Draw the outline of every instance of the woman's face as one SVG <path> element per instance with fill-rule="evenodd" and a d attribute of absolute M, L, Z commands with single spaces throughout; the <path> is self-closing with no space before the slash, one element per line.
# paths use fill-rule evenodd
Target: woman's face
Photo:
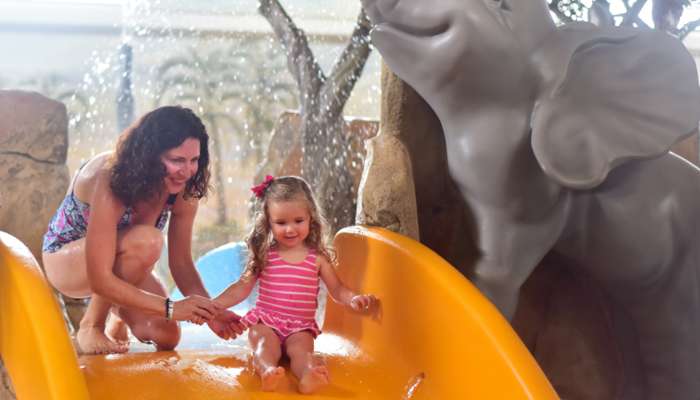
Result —
<path fill-rule="evenodd" d="M 166 170 L 166 175 L 164 179 L 164 186 L 168 193 L 173 194 L 181 192 L 185 187 L 187 183 L 197 172 L 200 153 L 200 140 L 188 137 L 180 146 L 165 151 L 161 156 L 161 160 Z"/>

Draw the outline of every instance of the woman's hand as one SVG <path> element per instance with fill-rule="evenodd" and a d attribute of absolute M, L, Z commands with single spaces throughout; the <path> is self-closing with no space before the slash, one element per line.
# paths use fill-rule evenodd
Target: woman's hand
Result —
<path fill-rule="evenodd" d="M 205 297 L 197 295 L 193 295 L 181 300 L 173 302 L 173 312 L 172 319 L 178 321 L 187 320 L 200 325 L 204 322 L 207 322 L 214 318 L 223 308 L 217 303 Z"/>
<path fill-rule="evenodd" d="M 369 294 L 364 294 L 360 295 L 356 295 L 351 298 L 350 302 L 350 306 L 353 310 L 364 313 L 368 312 L 373 308 L 377 301 L 376 296 Z"/>

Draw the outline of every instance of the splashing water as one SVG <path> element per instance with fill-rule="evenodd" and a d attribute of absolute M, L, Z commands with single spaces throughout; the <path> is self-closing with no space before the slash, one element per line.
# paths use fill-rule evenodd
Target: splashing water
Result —
<path fill-rule="evenodd" d="M 44 93 L 66 103 L 70 117 L 68 162 L 71 172 L 98 153 L 113 148 L 120 130 L 117 123 L 117 102 L 124 90 L 122 83 L 128 74 L 131 79 L 132 120 L 159 105 L 177 103 L 191 107 L 205 119 L 212 141 L 213 164 L 218 165 L 214 180 L 216 191 L 200 208 L 195 227 L 198 252 L 240 237 L 248 221 L 247 201 L 256 166 L 265 157 L 271 133 L 283 110 L 298 108 L 298 90 L 288 70 L 285 52 L 265 19 L 258 14 L 258 0 L 221 1 L 127 0 L 117 4 L 91 6 L 97 15 L 111 14 L 108 20 L 78 19 L 66 12 L 69 36 L 59 30 L 44 38 L 44 42 L 68 41 L 80 35 L 79 48 L 86 56 L 61 55 L 60 60 L 74 64 L 71 77 L 51 82 L 52 89 L 43 88 L 39 81 L 21 86 Z M 360 2 L 329 0 L 319 7 L 316 0 L 282 0 L 294 22 L 308 34 L 310 44 L 321 68 L 327 73 L 340 55 L 355 24 Z M 349 115 L 377 118 L 379 97 L 379 56 L 374 53 L 344 110 Z M 35 64 L 60 64 L 36 47 Z M 124 55 L 119 50 L 126 44 L 132 49 L 131 67 L 125 71 Z M 358 165 L 361 159 L 354 150 L 343 156 Z M 47 18 L 54 26 L 62 23 L 47 12 Z M 0 66 L 0 82 L 7 75 Z M 335 164 L 335 160 L 322 160 L 329 165 Z"/>
<path fill-rule="evenodd" d="M 401 400 L 412 400 L 416 392 L 424 380 L 426 376 L 424 372 L 420 372 L 420 373 L 410 379 L 404 389 L 405 393 Z"/>

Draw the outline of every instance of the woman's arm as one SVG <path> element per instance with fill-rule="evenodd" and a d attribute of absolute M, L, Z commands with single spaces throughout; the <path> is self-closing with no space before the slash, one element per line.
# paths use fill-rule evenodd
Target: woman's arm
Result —
<path fill-rule="evenodd" d="M 198 200 L 194 199 L 185 200 L 179 195 L 173 207 L 168 230 L 168 252 L 170 271 L 177 286 L 185 296 L 197 295 L 209 298 L 209 294 L 204 285 L 192 259 L 191 249 L 194 219 L 198 208 Z M 238 322 L 240 317 L 222 307 L 222 311 L 212 319 L 208 320 L 209 327 L 220 337 L 224 339 L 234 338 L 244 330 L 244 326 Z M 205 320 L 201 318 L 194 318 L 194 323 L 200 323 Z M 214 304 L 220 305 L 214 300 Z"/>
<path fill-rule="evenodd" d="M 164 298 L 140 289 L 117 277 L 113 271 L 116 258 L 117 246 L 117 223 L 125 211 L 125 207 L 114 195 L 109 186 L 109 171 L 104 169 L 97 172 L 92 190 L 88 195 L 90 206 L 90 216 L 86 236 L 86 260 L 88 277 L 92 291 L 119 305 L 138 309 L 147 312 L 164 315 Z"/>
<path fill-rule="evenodd" d="M 184 296 L 197 295 L 209 298 L 209 295 L 203 283 L 199 274 L 196 270 L 192 257 L 191 249 L 194 219 L 196 215 L 198 207 L 198 199 L 192 199 L 184 200 L 180 194 L 173 207 L 168 230 L 168 257 L 170 270 L 177 286 Z"/>
<path fill-rule="evenodd" d="M 357 294 L 345 286 L 340 280 L 334 268 L 325 257 L 319 256 L 318 259 L 320 270 L 320 274 L 321 278 L 325 284 L 332 299 L 337 303 L 351 308 L 356 311 L 366 311 L 370 309 L 376 301 L 375 296 L 370 294 Z"/>

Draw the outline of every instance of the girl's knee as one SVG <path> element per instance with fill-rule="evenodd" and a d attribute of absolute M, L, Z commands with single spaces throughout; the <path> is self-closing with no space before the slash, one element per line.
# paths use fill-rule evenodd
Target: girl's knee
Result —
<path fill-rule="evenodd" d="M 308 357 L 308 355 L 313 353 L 313 349 L 308 346 L 302 346 L 291 344 L 293 345 L 285 344 L 285 350 L 286 354 L 290 359 L 297 358 L 304 358 Z"/>
<path fill-rule="evenodd" d="M 260 323 L 250 326 L 248 333 L 248 337 L 251 342 L 267 342 L 279 340 L 279 338 L 272 328 Z"/>
<path fill-rule="evenodd" d="M 286 354 L 291 358 L 302 357 L 306 357 L 314 351 L 314 340 L 313 335 L 307 332 L 299 332 L 294 334 L 287 338 L 285 345 Z"/>
<path fill-rule="evenodd" d="M 125 256 L 132 257 L 139 259 L 144 265 L 149 266 L 155 264 L 160 257 L 164 242 L 163 233 L 154 227 L 143 225 L 136 225 L 129 230 L 125 235 L 120 246 L 122 251 Z"/>
<path fill-rule="evenodd" d="M 160 318 L 158 319 L 144 322 L 131 328 L 133 335 L 139 340 L 143 342 L 150 342 L 156 345 L 158 351 L 164 351 L 173 350 L 179 342 L 181 336 L 181 332 L 179 326 L 175 321 Z"/>
<path fill-rule="evenodd" d="M 281 350 L 282 344 L 280 339 L 274 331 L 270 328 L 260 324 L 250 327 L 248 337 L 250 343 L 255 352 L 265 352 L 265 353 L 281 355 Z"/>

